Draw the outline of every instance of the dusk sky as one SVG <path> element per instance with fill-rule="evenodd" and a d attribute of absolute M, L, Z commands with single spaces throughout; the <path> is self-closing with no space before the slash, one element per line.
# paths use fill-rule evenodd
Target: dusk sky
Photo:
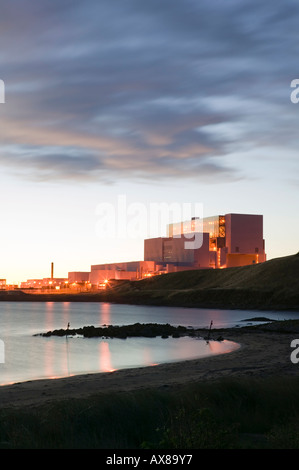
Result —
<path fill-rule="evenodd" d="M 294 0 L 263 2 L 259 0 L 149 0 L 71 0 L 13 0 L 1 4 L 0 23 L 0 78 L 5 83 L 5 104 L 0 104 L 1 142 L 0 154 L 1 216 L 0 277 L 10 282 L 50 276 L 50 263 L 55 262 L 55 277 L 67 277 L 68 271 L 88 271 L 91 264 L 143 259 L 143 237 L 101 237 L 97 231 L 99 205 L 106 203 L 117 205 L 120 196 L 125 197 L 128 204 L 142 204 L 149 212 L 151 203 L 202 203 L 204 217 L 235 212 L 264 215 L 264 235 L 268 259 L 293 254 L 299 251 L 298 191 L 299 187 L 299 104 L 291 102 L 291 81 L 299 77 L 299 3 Z"/>

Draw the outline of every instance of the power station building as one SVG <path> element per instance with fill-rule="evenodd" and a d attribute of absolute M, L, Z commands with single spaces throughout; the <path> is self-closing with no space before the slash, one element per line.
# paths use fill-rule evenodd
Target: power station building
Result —
<path fill-rule="evenodd" d="M 120 279 L 134 280 L 157 274 L 194 269 L 217 269 L 262 263 L 266 260 L 265 243 L 263 236 L 263 215 L 238 214 L 233 213 L 224 215 L 219 215 L 202 219 L 194 218 L 190 220 L 167 225 L 167 237 L 152 238 L 144 240 L 144 261 L 92 265 L 89 280 L 91 285 L 102 285 L 106 280 L 111 279 L 122 280 Z"/>
<path fill-rule="evenodd" d="M 144 240 L 144 260 L 125 262 L 92 265 L 89 272 L 69 272 L 67 279 L 54 277 L 54 263 L 51 263 L 51 277 L 42 279 L 30 279 L 20 285 L 23 289 L 53 289 L 57 290 L 77 287 L 86 290 L 93 288 L 98 289 L 105 288 L 108 280 L 137 280 L 153 275 L 185 270 L 200 269 L 218 269 L 258 264 L 266 261 L 265 246 L 265 241 L 263 237 L 263 215 L 229 213 L 225 215 L 219 215 L 200 219 L 195 217 L 190 220 L 167 225 L 167 236 L 154 238 Z M 5 288 L 6 280 L 0 280 L 0 289 Z"/>
<path fill-rule="evenodd" d="M 172 270 L 180 270 L 184 268 L 194 269 L 223 268 L 257 264 L 266 261 L 265 244 L 263 236 L 263 216 L 246 214 L 228 214 L 204 218 L 201 220 L 194 218 L 190 221 L 181 222 L 168 225 L 168 236 L 144 240 L 144 259 L 154 261 L 168 272 Z M 201 246 L 196 247 L 196 243 L 192 244 L 192 234 L 201 236 Z"/>
<path fill-rule="evenodd" d="M 20 287 L 23 289 L 45 290 L 52 289 L 59 290 L 66 286 L 68 283 L 68 279 L 66 278 L 55 278 L 54 275 L 54 264 L 52 261 L 51 266 L 51 277 L 40 279 L 29 279 L 26 281 L 21 283 Z"/>
<path fill-rule="evenodd" d="M 151 260 L 147 261 L 136 261 L 115 263 L 95 265 L 91 265 L 90 280 L 91 285 L 101 284 L 107 280 L 111 279 L 120 280 L 134 280 L 141 279 L 156 272 L 156 263 Z"/>

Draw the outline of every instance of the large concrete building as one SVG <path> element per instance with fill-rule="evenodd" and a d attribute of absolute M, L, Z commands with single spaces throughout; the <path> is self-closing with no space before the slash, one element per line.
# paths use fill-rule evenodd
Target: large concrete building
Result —
<path fill-rule="evenodd" d="M 144 259 L 154 261 L 168 271 L 174 269 L 179 270 L 183 268 L 199 269 L 204 268 L 222 268 L 247 265 L 260 263 L 266 261 L 265 246 L 263 235 L 263 216 L 246 214 L 227 214 L 204 218 L 200 220 L 195 218 L 191 220 L 168 225 L 168 237 L 144 240 Z M 190 244 L 190 234 L 196 234 L 200 230 L 202 241 L 200 248 L 193 248 Z"/>
<path fill-rule="evenodd" d="M 247 214 L 226 214 L 201 219 L 197 218 L 168 225 L 166 237 L 153 238 L 144 240 L 144 260 L 127 262 L 92 265 L 90 272 L 75 272 L 69 273 L 69 283 L 87 283 L 92 287 L 103 288 L 108 280 L 136 280 L 157 274 L 194 269 L 213 269 L 256 264 L 266 261 L 265 246 L 263 235 L 263 216 Z"/>
<path fill-rule="evenodd" d="M 21 283 L 20 286 L 21 289 L 60 289 L 64 287 L 68 283 L 68 279 L 64 278 L 54 278 L 50 277 L 52 278 L 34 279 L 28 279 L 28 280 Z"/>
<path fill-rule="evenodd" d="M 156 267 L 156 262 L 152 261 L 140 261 L 124 262 L 95 265 L 91 265 L 90 280 L 91 285 L 100 285 L 107 280 L 113 279 L 118 280 L 136 280 L 141 279 L 149 275 L 154 274 Z"/>
<path fill-rule="evenodd" d="M 79 271 L 81 272 L 69 272 L 68 275 L 68 281 L 70 284 L 77 283 L 85 283 L 90 281 L 90 272 L 86 272 Z"/>
<path fill-rule="evenodd" d="M 154 261 L 156 264 L 156 269 L 159 271 L 173 271 L 174 267 L 178 268 L 209 268 L 212 264 L 211 254 L 209 248 L 209 235 L 206 233 L 201 234 L 202 244 L 200 248 L 188 247 L 188 244 L 191 244 L 194 239 L 183 236 L 173 236 L 158 238 L 148 239 L 144 241 L 144 257 L 145 261 Z"/>

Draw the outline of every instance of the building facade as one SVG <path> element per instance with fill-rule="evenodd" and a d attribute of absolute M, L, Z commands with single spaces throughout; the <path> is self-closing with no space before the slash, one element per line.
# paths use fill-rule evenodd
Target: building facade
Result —
<path fill-rule="evenodd" d="M 34 279 L 28 279 L 28 280 L 21 283 L 20 288 L 23 289 L 54 289 L 58 290 L 64 287 L 68 284 L 68 279 L 64 278 L 54 278 L 50 277 L 52 278 Z"/>
<path fill-rule="evenodd" d="M 154 274 L 156 267 L 154 261 L 133 261 L 131 262 L 127 262 L 113 263 L 94 265 L 91 266 L 90 278 L 90 282 L 92 286 L 101 285 L 106 281 L 112 279 L 117 280 L 137 280 Z"/>
<path fill-rule="evenodd" d="M 92 265 L 90 272 L 68 272 L 68 281 L 69 285 L 84 283 L 92 288 L 105 289 L 109 280 L 139 280 L 153 275 L 171 272 L 194 269 L 217 269 L 262 263 L 266 260 L 265 243 L 263 236 L 263 215 L 229 213 L 201 219 L 197 218 L 168 225 L 166 237 L 159 237 L 144 240 L 144 261 L 135 261 Z"/>
<path fill-rule="evenodd" d="M 168 225 L 168 237 L 144 240 L 144 260 L 153 260 L 169 272 L 171 267 L 196 269 L 209 268 L 222 268 L 257 264 L 266 261 L 265 244 L 263 236 L 263 216 L 247 214 L 228 214 L 204 218 L 200 220 L 196 218 L 186 221 Z M 198 248 L 190 248 L 190 233 L 202 233 L 202 245 Z"/>
<path fill-rule="evenodd" d="M 144 241 L 144 257 L 145 261 L 154 261 L 156 264 L 156 270 L 169 272 L 174 270 L 173 267 L 178 267 L 182 268 L 186 267 L 198 269 L 211 267 L 212 260 L 209 248 L 209 235 L 205 233 L 200 234 L 201 246 L 199 249 L 192 246 L 196 246 L 195 239 L 185 233 L 180 236 L 177 232 L 176 235 L 162 238 L 158 238 L 148 239 Z"/>
<path fill-rule="evenodd" d="M 69 272 L 68 275 L 68 281 L 70 284 L 77 283 L 85 283 L 90 281 L 90 272 L 87 272 L 78 271 L 74 272 Z"/>

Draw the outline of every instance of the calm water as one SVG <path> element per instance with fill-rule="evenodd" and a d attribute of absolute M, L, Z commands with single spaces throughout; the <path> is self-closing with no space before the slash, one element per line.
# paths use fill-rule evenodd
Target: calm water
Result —
<path fill-rule="evenodd" d="M 247 325 L 242 320 L 258 316 L 264 316 L 275 319 L 299 318 L 299 313 L 261 313 L 246 311 L 234 311 L 122 305 L 103 303 L 58 303 L 52 302 L 42 303 L 0 302 L 0 340 L 5 352 L 4 363 L 0 363 L 0 385 L 34 379 L 62 377 L 84 373 L 103 372 L 124 368 L 147 366 L 228 352 L 237 347 L 234 343 L 225 341 L 220 343 L 211 341 L 208 345 L 205 341 L 189 338 L 129 338 L 125 340 L 75 337 L 66 339 L 55 337 L 45 338 L 33 335 L 55 329 L 66 328 L 69 321 L 71 328 L 77 328 L 88 325 L 98 326 L 111 324 L 116 325 L 132 324 L 137 322 L 144 323 L 169 323 L 173 325 L 179 325 L 208 328 L 211 319 L 215 328 Z"/>

